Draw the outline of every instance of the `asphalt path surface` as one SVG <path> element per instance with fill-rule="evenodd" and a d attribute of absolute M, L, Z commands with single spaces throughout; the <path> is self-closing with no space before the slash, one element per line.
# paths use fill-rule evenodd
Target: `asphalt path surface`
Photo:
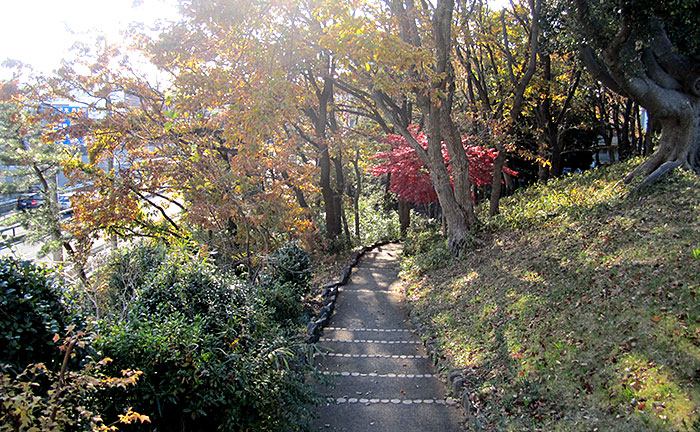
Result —
<path fill-rule="evenodd" d="M 404 298 L 400 291 L 397 265 L 401 250 L 399 245 L 390 244 L 368 251 L 354 270 L 348 284 L 340 289 L 334 314 L 318 344 L 325 355 L 317 355 L 315 365 L 325 375 L 332 379 L 333 386 L 320 388 L 328 395 L 328 403 L 318 409 L 318 417 L 312 424 L 312 430 L 355 432 L 373 431 L 388 432 L 418 432 L 428 431 L 451 432 L 463 431 L 463 414 L 456 401 L 449 397 L 408 316 Z"/>

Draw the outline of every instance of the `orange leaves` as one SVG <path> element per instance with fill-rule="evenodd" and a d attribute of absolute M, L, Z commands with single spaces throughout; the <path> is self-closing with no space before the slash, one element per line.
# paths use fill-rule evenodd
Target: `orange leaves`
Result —
<path fill-rule="evenodd" d="M 140 423 L 150 423 L 150 419 L 147 415 L 143 415 L 133 411 L 130 406 L 127 413 L 123 415 L 119 415 L 119 423 L 125 424 Z"/>

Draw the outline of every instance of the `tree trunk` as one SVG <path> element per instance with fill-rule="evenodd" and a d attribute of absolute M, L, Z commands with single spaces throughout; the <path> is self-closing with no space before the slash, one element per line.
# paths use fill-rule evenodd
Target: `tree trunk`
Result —
<path fill-rule="evenodd" d="M 340 211 L 342 224 L 343 226 L 344 234 L 348 242 L 352 241 L 351 240 L 351 237 L 348 224 L 347 216 L 344 208 L 340 202 Z"/>
<path fill-rule="evenodd" d="M 511 82 L 515 87 L 513 95 L 513 103 L 510 114 L 510 123 L 508 129 L 508 135 L 515 136 L 516 127 L 524 99 L 524 94 L 530 81 L 536 70 L 537 58 L 539 51 L 538 44 L 540 32 L 539 20 L 541 4 L 541 0 L 529 0 L 529 4 L 532 15 L 529 43 L 528 59 L 527 68 L 519 80 Z M 503 155 L 500 163 L 494 162 L 494 171 L 492 179 L 492 191 L 490 199 L 490 214 L 493 216 L 499 213 L 499 206 L 501 195 L 501 188 L 502 168 L 505 161 L 505 155 Z M 503 149 L 498 146 L 499 156 L 503 153 Z M 497 183 L 499 187 L 494 187 Z"/>
<path fill-rule="evenodd" d="M 454 0 L 441 0 L 436 3 L 433 12 L 431 34 L 433 41 L 435 60 L 433 67 L 435 76 L 442 77 L 438 80 L 433 79 L 426 87 L 414 89 L 416 102 L 425 121 L 424 129 L 427 139 L 427 149 L 417 142 L 400 119 L 397 110 L 388 108 L 389 97 L 379 90 L 374 90 L 372 96 L 379 108 L 384 112 L 430 170 L 430 174 L 448 229 L 448 244 L 451 254 L 458 255 L 468 243 L 471 228 L 476 226 L 477 222 L 471 199 L 467 156 L 458 131 L 451 117 L 454 98 L 456 91 L 453 68 L 450 59 L 453 39 L 451 32 L 454 7 Z M 390 4 L 391 11 L 398 19 L 401 40 L 418 48 L 423 45 L 414 15 L 416 5 L 411 1 L 393 0 Z M 448 172 L 443 156 L 442 147 L 443 139 L 449 152 L 452 178 Z M 408 73 L 414 78 L 421 79 L 419 72 L 415 70 Z M 392 102 L 390 106 L 398 106 Z"/>
<path fill-rule="evenodd" d="M 112 251 L 116 251 L 118 247 L 118 239 L 116 233 L 110 233 L 109 236 L 109 246 Z M 107 159 L 107 170 L 110 176 L 115 176 L 115 173 L 112 173 L 114 166 L 114 155 L 110 153 Z M 108 107 L 108 116 L 111 112 Z M 109 97 L 108 100 L 109 102 Z"/>
<path fill-rule="evenodd" d="M 410 204 L 407 202 L 399 199 L 398 212 L 400 227 L 400 231 L 401 237 L 406 237 L 407 231 L 410 226 Z"/>
<path fill-rule="evenodd" d="M 502 193 L 502 170 L 505 160 L 505 155 L 503 151 L 499 151 L 498 155 L 494 160 L 494 172 L 492 178 L 492 186 L 489 204 L 490 210 L 489 212 L 492 217 L 499 213 L 499 204 Z"/>
<path fill-rule="evenodd" d="M 676 115 L 657 119 L 661 131 L 658 148 L 652 155 L 625 178 L 625 182 L 629 183 L 634 177 L 641 175 L 645 177 L 640 187 L 651 184 L 673 169 L 681 167 L 700 174 L 700 103 L 687 104 L 686 108 Z"/>
<path fill-rule="evenodd" d="M 342 159 L 342 153 L 332 159 L 335 168 L 336 186 L 335 190 L 333 191 L 334 197 L 334 204 L 336 213 L 340 215 L 343 231 L 348 241 L 352 240 L 351 239 L 347 219 L 344 209 L 343 202 L 343 194 L 346 188 L 346 182 L 343 170 Z"/>
<path fill-rule="evenodd" d="M 512 176 L 505 173 L 504 174 L 504 180 L 506 192 L 507 195 L 511 195 L 514 191 L 515 187 Z"/>
<path fill-rule="evenodd" d="M 73 265 L 74 270 L 81 281 L 86 290 L 90 289 L 92 285 L 85 268 L 85 256 L 80 256 L 70 244 L 69 242 L 65 241 L 62 244 L 62 246 L 68 254 L 70 258 Z"/>
<path fill-rule="evenodd" d="M 309 205 L 301 189 L 290 182 L 290 178 L 287 172 L 282 172 L 281 174 L 283 179 L 288 187 L 292 190 L 299 206 L 301 208 L 308 212 L 309 208 Z M 306 218 L 310 217 L 308 214 Z"/>
<path fill-rule="evenodd" d="M 426 118 L 428 129 L 428 154 L 431 177 L 435 183 L 435 188 L 448 228 L 448 248 L 453 255 L 459 255 L 470 239 L 470 230 L 478 224 L 471 199 L 470 186 L 468 178 L 468 163 L 465 150 L 460 139 L 455 138 L 456 132 L 450 118 L 445 120 L 444 106 L 440 107 L 431 104 L 427 110 L 430 114 Z M 452 180 L 445 165 L 442 150 L 442 136 L 446 140 L 452 168 Z"/>
<path fill-rule="evenodd" d="M 448 233 L 448 248 L 453 255 L 458 255 L 467 244 L 470 237 L 470 228 L 476 226 L 475 216 L 473 220 L 465 213 L 457 201 L 454 194 L 449 176 L 445 167 L 442 161 L 440 161 L 441 166 L 435 166 L 435 163 L 431 168 L 431 177 L 435 183 L 435 188 L 442 211 L 443 216 L 446 223 Z"/>
<path fill-rule="evenodd" d="M 331 100 L 333 92 L 333 82 L 331 78 L 325 78 L 322 92 L 317 92 L 318 104 L 318 112 L 315 119 L 315 133 L 317 141 L 320 146 L 319 163 L 321 174 L 320 183 L 321 191 L 324 203 L 326 231 L 326 237 L 331 240 L 336 238 L 342 233 L 342 228 L 341 215 L 336 200 L 336 194 L 331 182 L 331 162 L 330 151 L 326 137 L 326 132 L 328 117 L 328 105 Z"/>
<path fill-rule="evenodd" d="M 562 158 L 564 147 L 564 143 L 562 139 L 561 135 L 558 130 L 550 131 L 550 136 L 548 140 L 552 149 L 551 159 L 550 175 L 554 177 L 558 177 L 562 175 L 563 169 L 563 163 Z"/>
<path fill-rule="evenodd" d="M 49 198 L 48 202 L 51 214 L 52 223 L 56 225 L 56 228 L 52 232 L 53 241 L 57 243 L 53 250 L 53 259 L 55 263 L 62 263 L 64 260 L 63 249 L 61 245 L 60 246 L 62 232 L 61 223 L 60 206 L 58 202 L 58 172 L 51 177 L 49 184 L 50 188 L 48 192 Z"/>
<path fill-rule="evenodd" d="M 359 167 L 359 150 L 358 148 L 356 158 L 352 161 L 357 181 L 355 192 L 353 199 L 353 204 L 355 216 L 355 236 L 360 240 L 360 221 L 359 200 L 361 195 L 362 187 L 362 180 L 361 173 Z"/>

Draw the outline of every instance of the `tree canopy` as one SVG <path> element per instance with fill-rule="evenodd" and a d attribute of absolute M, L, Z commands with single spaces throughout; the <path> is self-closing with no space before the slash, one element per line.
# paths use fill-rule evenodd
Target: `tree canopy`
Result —
<path fill-rule="evenodd" d="M 474 186 L 491 195 L 490 214 L 497 214 L 500 195 L 514 188 L 513 172 L 518 171 L 520 183 L 561 175 L 575 151 L 595 152 L 599 134 L 610 149 L 615 136 L 624 157 L 650 153 L 654 128 L 645 133 L 639 107 L 646 108 L 662 132 L 656 154 L 629 175 L 649 174 L 677 166 L 697 169 L 697 146 L 692 123 L 696 102 L 694 62 L 697 34 L 691 12 L 696 3 L 611 2 L 520 0 L 497 12 L 480 0 L 466 2 L 362 1 L 235 1 L 195 0 L 181 3 L 181 20 L 164 26 L 159 35 L 136 34 L 129 49 L 101 42 L 94 48 L 87 48 L 41 85 L 51 90 L 35 97 L 38 104 L 57 98 L 83 102 L 89 115 L 76 116 L 62 134 L 84 140 L 88 158 L 67 158 L 62 165 L 77 187 L 73 231 L 83 236 L 98 233 L 128 237 L 206 237 L 221 250 L 250 256 L 254 250 L 270 250 L 290 238 L 316 244 L 321 235 L 329 245 L 351 237 L 348 210 L 355 214 L 355 236 L 359 236 L 359 198 L 372 155 L 402 141 L 378 171 L 396 174 L 389 183 L 424 191 L 419 198 L 398 193 L 412 202 L 437 200 L 445 220 L 451 251 L 457 254 L 468 245 L 474 228 L 479 226 L 472 199 Z M 149 60 L 163 79 L 158 83 L 135 67 L 130 58 L 133 51 Z M 399 163 L 409 163 L 420 176 L 405 177 Z M 580 53 L 589 72 L 585 73 L 579 61 Z M 601 89 L 596 80 L 620 95 Z"/>

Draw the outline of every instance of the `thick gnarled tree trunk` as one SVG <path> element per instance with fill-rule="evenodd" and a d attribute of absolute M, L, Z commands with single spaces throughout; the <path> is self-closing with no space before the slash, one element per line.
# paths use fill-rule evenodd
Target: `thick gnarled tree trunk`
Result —
<path fill-rule="evenodd" d="M 628 97 L 648 110 L 661 129 L 658 149 L 624 179 L 628 183 L 638 176 L 645 176 L 640 187 L 650 185 L 667 173 L 677 168 L 688 169 L 700 174 L 700 63 L 695 57 L 682 54 L 674 45 L 659 18 L 651 15 L 642 23 L 633 20 L 629 9 L 621 9 L 620 19 L 613 37 L 604 41 L 600 41 L 599 23 L 591 20 L 593 8 L 586 0 L 576 0 L 580 21 L 589 37 L 594 41 L 605 42 L 605 48 L 595 51 L 590 45 L 582 45 L 581 50 L 582 58 L 588 69 L 600 82 L 613 91 Z M 631 59 L 629 52 L 636 53 Z"/>
<path fill-rule="evenodd" d="M 630 182 L 635 177 L 641 175 L 645 177 L 640 187 L 651 184 L 670 171 L 677 168 L 685 168 L 700 174 L 700 162 L 699 158 L 700 144 L 700 100 L 687 100 L 673 116 L 658 119 L 661 131 L 657 150 L 644 162 L 640 165 L 625 178 L 625 182 Z"/>

